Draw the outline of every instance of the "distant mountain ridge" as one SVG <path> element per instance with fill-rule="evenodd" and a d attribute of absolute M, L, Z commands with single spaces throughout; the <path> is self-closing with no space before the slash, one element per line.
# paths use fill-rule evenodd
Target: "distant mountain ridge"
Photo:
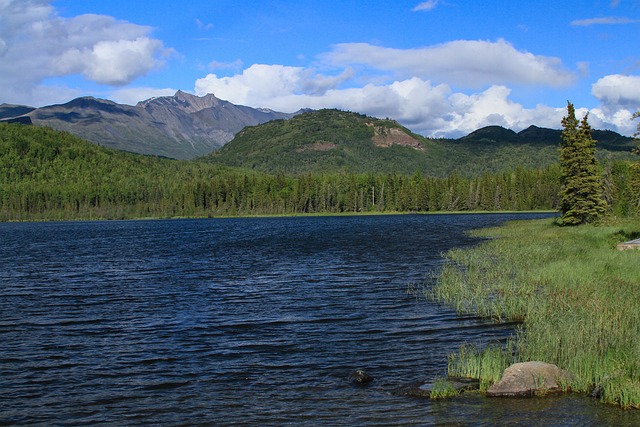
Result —
<path fill-rule="evenodd" d="M 297 113 L 289 114 L 237 105 L 219 99 L 211 94 L 201 97 L 179 91 L 173 96 L 156 97 L 140 102 L 135 106 L 120 104 L 107 100 L 90 97 L 77 98 L 67 103 L 36 108 L 4 104 L 0 105 L 0 119 L 25 123 L 30 120 L 33 124 L 69 132 L 91 142 L 111 148 L 142 154 L 162 156 L 179 159 L 190 159 L 207 154 L 229 142 L 242 128 L 278 119 L 289 119 Z"/>
<path fill-rule="evenodd" d="M 405 152 L 398 167 L 424 169 L 428 159 L 436 161 L 436 153 L 446 152 L 459 157 L 461 152 L 475 153 L 492 149 L 505 150 L 507 146 L 517 147 L 534 146 L 547 151 L 548 159 L 560 142 L 561 130 L 542 128 L 533 126 L 518 132 L 498 126 L 486 126 L 458 139 L 434 140 L 417 135 L 395 122 L 376 119 L 355 113 L 326 110 L 317 113 L 310 110 L 287 113 L 238 105 L 222 100 L 211 94 L 200 97 L 177 90 L 176 95 L 151 98 L 133 106 L 91 97 L 81 97 L 66 103 L 38 108 L 7 104 L 0 104 L 0 120 L 45 126 L 68 132 L 99 145 L 130 152 L 180 159 L 191 159 L 214 153 L 236 138 L 240 140 L 224 151 L 217 161 L 225 159 L 233 164 L 269 170 L 316 168 L 320 163 L 335 162 L 334 167 L 344 169 L 350 165 L 357 169 L 363 169 L 357 156 L 367 156 L 371 154 L 367 144 L 372 142 L 377 153 L 388 157 L 388 153 L 377 149 L 386 147 L 396 151 L 411 147 L 420 153 Z M 611 152 L 626 152 L 633 146 L 632 139 L 610 131 L 594 130 L 593 137 L 598 141 L 597 148 Z M 281 123 L 241 135 L 242 130 L 275 121 L 292 119 L 302 113 L 313 113 L 302 121 L 294 121 L 293 126 L 285 126 Z M 290 138 L 288 149 L 268 139 L 277 134 L 281 134 L 279 142 Z M 307 141 L 295 148 L 296 156 L 289 153 L 294 136 L 300 141 Z M 522 158 L 523 165 L 532 166 L 549 163 Z M 243 158 L 240 154 L 248 145 L 252 145 L 250 157 Z M 269 152 L 270 161 L 259 159 L 265 149 Z M 342 144 L 350 138 L 358 143 L 349 147 Z M 390 163 L 383 161 L 377 167 L 388 170 Z M 278 168 L 270 164 L 281 164 Z"/>
<path fill-rule="evenodd" d="M 519 132 L 514 131 L 500 126 L 490 126 L 484 127 L 458 139 L 459 142 L 472 143 L 521 143 L 558 146 L 561 140 L 562 130 L 556 129 L 543 128 L 532 125 L 527 128 Z M 624 136 L 609 130 L 592 130 L 592 136 L 597 142 L 597 147 L 611 151 L 628 151 L 632 138 Z"/>

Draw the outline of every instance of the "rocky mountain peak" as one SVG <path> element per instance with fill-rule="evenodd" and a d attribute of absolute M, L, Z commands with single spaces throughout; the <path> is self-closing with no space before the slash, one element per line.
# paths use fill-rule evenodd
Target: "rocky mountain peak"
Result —
<path fill-rule="evenodd" d="M 215 108 L 226 102 L 219 99 L 212 94 L 208 94 L 201 97 L 178 90 L 173 96 L 167 96 L 151 98 L 147 100 L 139 102 L 137 106 L 148 110 L 160 107 L 165 107 L 176 108 L 186 113 L 194 113 L 209 108 Z"/>

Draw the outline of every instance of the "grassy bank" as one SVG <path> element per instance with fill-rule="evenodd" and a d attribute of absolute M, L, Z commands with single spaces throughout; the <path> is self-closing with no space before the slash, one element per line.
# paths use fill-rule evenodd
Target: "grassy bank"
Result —
<path fill-rule="evenodd" d="M 640 251 L 616 251 L 616 243 L 640 236 L 640 221 L 617 222 L 599 226 L 557 227 L 550 219 L 514 222 L 498 228 L 478 230 L 475 236 L 492 238 L 473 248 L 451 250 L 435 286 L 427 292 L 431 298 L 453 305 L 459 312 L 474 313 L 501 321 L 523 321 L 517 333 L 506 346 L 491 346 L 484 350 L 466 346 L 449 357 L 449 375 L 479 377 L 485 388 L 500 377 L 504 368 L 514 362 L 534 360 L 552 363 L 571 372 L 574 378 L 565 386 L 573 391 L 591 393 L 596 389 L 602 401 L 628 408 L 640 408 Z"/>

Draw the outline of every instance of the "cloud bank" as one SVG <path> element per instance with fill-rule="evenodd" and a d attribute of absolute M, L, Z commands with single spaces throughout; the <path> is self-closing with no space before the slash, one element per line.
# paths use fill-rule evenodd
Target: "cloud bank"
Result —
<path fill-rule="evenodd" d="M 5 102 L 30 100 L 32 104 L 38 105 L 65 95 L 77 95 L 75 90 L 43 84 L 45 80 L 63 76 L 78 75 L 91 82 L 112 86 L 124 86 L 163 64 L 163 57 L 171 53 L 161 41 L 150 37 L 151 28 L 117 20 L 109 16 L 89 14 L 68 18 L 58 16 L 48 0 L 0 0 L 0 91 Z"/>
<path fill-rule="evenodd" d="M 234 103 L 290 112 L 303 108 L 338 108 L 380 117 L 394 118 L 415 132 L 432 137 L 458 137 L 486 125 L 500 125 L 518 131 L 533 124 L 558 129 L 567 106 L 550 107 L 543 105 L 527 108 L 511 99 L 510 84 L 538 87 L 544 85 L 563 88 L 578 78 L 557 59 L 519 51 L 507 42 L 501 40 L 496 42 L 474 41 L 460 41 L 419 49 L 391 49 L 362 43 L 336 45 L 332 51 L 321 55 L 316 68 L 295 67 L 279 65 L 255 64 L 234 75 L 221 77 L 211 73 L 195 82 L 195 92 L 198 96 L 210 93 Z M 593 85 L 593 94 L 602 104 L 591 112 L 590 119 L 594 127 L 612 129 L 627 135 L 633 134 L 632 111 L 640 105 L 640 77 L 614 75 L 601 79 Z M 578 114 L 585 114 L 587 109 L 579 109 Z"/>
<path fill-rule="evenodd" d="M 510 89 L 505 86 L 493 85 L 481 92 L 470 94 L 455 92 L 448 84 L 435 84 L 417 77 L 394 81 L 388 84 L 368 84 L 362 87 L 338 88 L 336 84 L 351 73 L 347 73 L 334 78 L 318 75 L 304 68 L 260 64 L 249 67 L 240 74 L 230 77 L 217 77 L 214 73 L 196 81 L 196 94 L 201 96 L 210 93 L 237 104 L 265 107 L 280 111 L 295 111 L 302 108 L 338 108 L 380 117 L 394 118 L 416 132 L 430 137 L 461 136 L 485 125 L 500 125 L 514 129 L 522 129 L 534 123 L 542 126 L 557 127 L 565 110 L 541 106 L 528 110 L 509 99 Z M 313 85 L 313 90 L 305 89 Z"/>
<path fill-rule="evenodd" d="M 510 84 L 510 83 L 559 87 L 568 86 L 576 80 L 575 73 L 566 70 L 559 58 L 536 55 L 515 49 L 511 44 L 504 40 L 494 42 L 478 40 L 457 40 L 437 45 L 413 49 L 398 49 L 382 47 L 364 43 L 346 43 L 336 45 L 332 51 L 323 55 L 322 59 L 331 64 L 339 66 L 358 65 L 389 72 L 400 77 L 415 77 L 449 83 L 464 88 L 476 88 L 489 84 Z"/>

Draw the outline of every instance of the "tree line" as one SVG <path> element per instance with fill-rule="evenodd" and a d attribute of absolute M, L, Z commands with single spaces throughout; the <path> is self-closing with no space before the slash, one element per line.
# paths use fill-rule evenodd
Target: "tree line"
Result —
<path fill-rule="evenodd" d="M 234 215 L 282 215 L 319 213 L 544 210 L 558 210 L 561 171 L 557 164 L 541 169 L 517 168 L 509 172 L 492 174 L 488 173 L 470 178 L 452 175 L 447 178 L 436 178 L 422 175 L 329 173 L 292 175 L 284 174 L 269 174 L 235 168 L 224 167 L 201 161 L 180 161 L 122 153 L 87 143 L 69 134 L 45 128 L 0 123 L 0 220 L 116 219 L 154 217 L 208 217 Z M 640 173 L 626 162 L 608 162 L 604 169 L 605 195 L 610 201 L 610 210 L 619 215 L 637 213 L 640 196 L 633 180 L 640 182 Z"/>

